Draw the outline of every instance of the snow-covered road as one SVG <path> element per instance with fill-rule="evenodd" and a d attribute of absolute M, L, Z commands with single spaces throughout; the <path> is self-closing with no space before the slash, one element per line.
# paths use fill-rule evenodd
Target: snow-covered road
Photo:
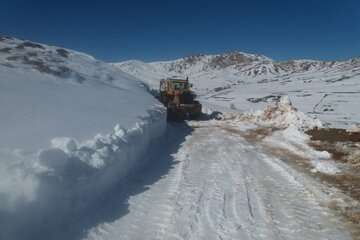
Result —
<path fill-rule="evenodd" d="M 156 239 L 245 239 L 317 239 L 329 239 L 338 240 L 352 238 L 342 226 L 339 219 L 329 210 L 321 205 L 313 194 L 313 186 L 309 186 L 295 171 L 280 160 L 265 153 L 261 148 L 249 143 L 237 133 L 228 131 L 222 128 L 206 125 L 194 129 L 178 147 L 175 153 L 171 155 L 172 163 L 165 174 L 146 189 L 129 197 L 128 213 L 114 221 L 100 224 L 89 231 L 86 238 L 91 240 L 108 239 L 127 239 L 131 240 Z M 134 189 L 149 182 L 148 178 L 153 178 L 169 156 L 158 156 L 144 171 L 143 175 L 137 176 L 134 185 L 129 187 Z"/>

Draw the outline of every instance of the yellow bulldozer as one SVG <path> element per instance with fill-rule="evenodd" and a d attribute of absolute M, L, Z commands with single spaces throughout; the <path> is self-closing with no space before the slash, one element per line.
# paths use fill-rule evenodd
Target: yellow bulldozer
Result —
<path fill-rule="evenodd" d="M 159 98 L 162 103 L 167 107 L 167 114 L 168 120 L 175 120 L 194 119 L 198 118 L 201 114 L 202 109 L 202 105 L 196 99 L 196 95 L 191 89 L 192 85 L 187 78 L 185 79 L 168 78 L 160 81 Z"/>

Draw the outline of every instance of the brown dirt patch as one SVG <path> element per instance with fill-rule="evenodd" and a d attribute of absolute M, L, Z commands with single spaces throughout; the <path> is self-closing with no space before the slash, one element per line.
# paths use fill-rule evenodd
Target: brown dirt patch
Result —
<path fill-rule="evenodd" d="M 333 175 L 320 174 L 321 179 L 340 189 L 345 193 L 355 199 L 360 201 L 360 176 L 346 173 L 341 174 Z"/>
<path fill-rule="evenodd" d="M 344 129 L 335 129 L 335 128 L 319 129 L 315 128 L 306 132 L 311 138 L 310 145 L 317 150 L 329 152 L 334 160 L 342 164 L 343 170 L 341 174 L 334 175 L 318 174 L 318 177 L 323 181 L 341 190 L 342 192 L 356 200 L 360 201 L 360 132 L 349 132 Z M 352 234 L 354 239 L 360 239 L 360 206 L 348 206 L 339 210 L 354 225 L 352 228 Z M 335 203 L 332 209 L 340 209 Z"/>
<path fill-rule="evenodd" d="M 280 129 L 273 128 L 269 128 L 261 127 L 253 129 L 250 129 L 245 131 L 237 129 L 232 127 L 226 126 L 218 126 L 221 128 L 231 133 L 239 134 L 240 135 L 245 138 L 248 142 L 254 143 L 259 142 L 265 138 L 265 137 L 269 136 L 275 131 L 279 130 Z"/>
<path fill-rule="evenodd" d="M 330 153 L 335 161 L 340 162 L 344 167 L 344 168 L 341 174 L 331 175 L 320 174 L 322 179 L 334 186 L 342 190 L 346 194 L 359 201 L 360 201 L 360 132 L 348 132 L 344 129 L 327 128 L 329 129 L 314 129 L 307 132 L 311 137 L 310 145 L 320 151 L 326 151 Z M 354 214 L 350 215 L 359 223 L 359 213 L 356 213 L 354 218 Z"/>
<path fill-rule="evenodd" d="M 305 133 L 311 136 L 311 140 L 316 140 L 330 142 L 360 142 L 360 132 L 349 132 L 344 129 L 328 128 L 324 128 L 318 129 L 320 128 L 316 128 L 309 130 Z"/>

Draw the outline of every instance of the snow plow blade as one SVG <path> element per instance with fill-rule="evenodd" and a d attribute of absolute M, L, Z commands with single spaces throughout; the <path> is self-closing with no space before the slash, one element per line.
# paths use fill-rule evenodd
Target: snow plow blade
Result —
<path fill-rule="evenodd" d="M 197 119 L 201 116 L 202 110 L 202 106 L 199 102 L 195 102 L 192 104 L 181 104 L 177 106 L 175 105 L 169 105 L 167 108 L 167 119 L 171 121 L 172 119 L 173 121 L 180 120 L 193 120 Z"/>

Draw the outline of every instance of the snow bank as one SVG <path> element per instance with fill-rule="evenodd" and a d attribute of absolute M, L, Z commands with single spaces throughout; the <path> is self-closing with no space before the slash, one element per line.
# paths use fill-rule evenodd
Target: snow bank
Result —
<path fill-rule="evenodd" d="M 40 170 L 40 168 L 32 167 L 31 162 L 21 161 L 21 153 L 16 150 L 0 150 L 0 212 L 5 211 L 14 211 L 19 204 L 26 202 L 26 203 L 34 201 L 36 198 L 36 191 L 39 186 L 39 179 L 34 177 L 34 171 Z"/>
<path fill-rule="evenodd" d="M 91 140 L 81 143 L 77 143 L 76 140 L 64 138 L 60 139 L 52 139 L 53 148 L 39 152 L 39 159 L 41 164 L 47 167 L 47 171 L 43 172 L 40 177 L 56 179 L 63 179 L 60 184 L 66 183 L 67 187 L 66 194 L 76 194 L 68 197 L 72 200 L 75 199 L 83 204 L 100 195 L 115 184 L 119 183 L 129 172 L 146 161 L 146 154 L 151 146 L 164 134 L 166 126 L 166 121 L 164 113 L 162 109 L 154 109 L 149 112 L 149 116 L 135 123 L 133 127 L 126 129 L 117 124 L 111 134 L 100 135 L 100 134 Z"/>
<path fill-rule="evenodd" d="M 40 150 L 36 153 L 30 153 L 16 149 L 9 151 L 1 150 L 0 155 L 0 223 L 0 239 L 22 239 L 26 236 L 37 236 L 35 229 L 51 228 L 84 210 L 120 183 L 125 184 L 125 177 L 131 172 L 146 162 L 149 151 L 163 135 L 166 129 L 166 117 L 163 107 L 150 109 L 148 116 L 137 120 L 134 126 L 126 129 L 117 124 L 110 134 L 97 134 L 92 140 L 80 142 L 76 139 L 63 137 L 51 139 L 51 148 Z"/>
<path fill-rule="evenodd" d="M 270 127 L 280 129 L 285 129 L 291 126 L 295 126 L 297 129 L 302 130 L 311 129 L 315 127 L 321 127 L 322 125 L 320 120 L 312 118 L 299 111 L 293 106 L 291 102 L 287 96 L 280 98 L 280 101 L 273 104 L 268 105 L 264 110 L 259 110 L 254 112 L 236 113 L 230 113 L 224 115 L 224 120 L 227 120 L 253 123 L 263 127 Z"/>
<path fill-rule="evenodd" d="M 335 162 L 331 160 L 331 155 L 325 151 L 318 151 L 309 146 L 310 137 L 304 133 L 307 130 L 317 127 L 322 127 L 321 121 L 317 119 L 314 119 L 299 111 L 292 105 L 288 97 L 282 97 L 279 102 L 270 105 L 263 110 L 258 111 L 254 113 L 246 113 L 239 116 L 235 116 L 235 120 L 246 121 L 262 127 L 269 127 L 277 130 L 272 133 L 271 135 L 264 138 L 263 142 L 267 144 L 289 150 L 305 158 L 309 159 L 314 168 L 313 172 L 321 172 L 327 174 L 336 174 L 340 171 Z M 231 115 L 230 118 L 234 118 Z"/>
<path fill-rule="evenodd" d="M 152 109 L 147 117 L 135 123 L 133 127 L 126 129 L 117 124 L 110 134 L 99 135 L 88 141 L 78 143 L 75 139 L 65 138 L 56 138 L 52 140 L 52 148 L 39 151 L 34 159 L 20 159 L 21 154 L 14 151 L 5 156 L 3 152 L 0 156 L 1 158 L 0 177 L 1 175 L 0 191 L 0 239 L 34 239 L 39 236 L 39 231 L 55 228 L 67 221 L 71 221 L 73 217 L 83 213 L 92 204 L 121 184 L 126 185 L 126 176 L 144 164 L 149 158 L 150 149 L 154 147 L 166 130 L 166 119 L 163 109 Z M 5 160 L 16 160 L 16 162 L 4 161 Z"/>
<path fill-rule="evenodd" d="M 148 159 L 148 151 L 166 131 L 166 110 L 143 86 L 139 81 L 108 64 L 96 60 L 89 56 L 69 50 L 60 50 L 56 48 L 9 38 L 4 39 L 0 38 L 0 47 L 8 47 L 5 53 L 0 52 L 0 192 L 0 239 L 39 239 L 39 232 L 54 228 L 64 222 L 70 221 L 71 217 L 84 210 L 118 184 L 126 184 L 125 177 Z M 65 75 L 57 74 L 59 69 L 66 69 L 70 69 L 73 74 Z"/>

